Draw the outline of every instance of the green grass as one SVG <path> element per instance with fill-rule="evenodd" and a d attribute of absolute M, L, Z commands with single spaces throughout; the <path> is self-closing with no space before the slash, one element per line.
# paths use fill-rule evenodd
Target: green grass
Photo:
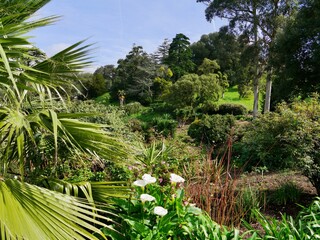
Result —
<path fill-rule="evenodd" d="M 224 97 L 223 99 L 219 99 L 218 103 L 221 104 L 225 103 L 240 104 L 244 105 L 248 110 L 252 110 L 253 108 L 253 95 L 251 95 L 247 98 L 243 98 L 241 99 L 239 98 L 239 94 L 237 88 L 237 86 L 232 86 L 234 87 L 229 88 L 227 92 L 225 92 Z"/>

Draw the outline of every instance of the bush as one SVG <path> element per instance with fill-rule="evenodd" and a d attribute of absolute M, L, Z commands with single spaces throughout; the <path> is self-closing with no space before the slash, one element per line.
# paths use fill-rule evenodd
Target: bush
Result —
<path fill-rule="evenodd" d="M 182 126 L 187 122 L 194 117 L 194 111 L 192 107 L 183 107 L 185 108 L 180 108 L 175 110 L 174 113 L 177 120 L 178 118 L 179 126 Z"/>
<path fill-rule="evenodd" d="M 105 104 L 103 105 L 108 105 L 110 103 L 111 97 L 110 93 L 106 93 L 96 98 L 95 101 L 98 103 Z"/>
<path fill-rule="evenodd" d="M 235 123 L 235 118 L 231 115 L 214 115 L 210 116 L 205 114 L 202 119 L 196 119 L 190 126 L 188 130 L 188 135 L 193 138 L 200 143 L 204 143 L 209 146 L 216 146 L 221 144 L 225 142 L 230 134 L 231 129 Z"/>
<path fill-rule="evenodd" d="M 139 113 L 142 109 L 143 106 L 142 106 L 140 102 L 133 102 L 129 103 L 125 105 L 124 104 L 124 109 L 127 114 L 130 115 Z"/>
<path fill-rule="evenodd" d="M 162 116 L 164 117 L 157 117 L 152 120 L 151 124 L 157 132 L 158 133 L 165 137 L 169 137 L 169 136 L 173 137 L 175 133 L 176 129 L 178 125 L 177 121 L 174 120 L 170 118 L 166 115 Z"/>
<path fill-rule="evenodd" d="M 239 115 L 245 115 L 249 112 L 248 111 L 245 106 L 244 106 L 240 104 L 221 104 L 220 106 L 219 104 L 219 108 L 217 112 L 217 113 L 222 115 L 229 114 L 236 116 Z"/>
<path fill-rule="evenodd" d="M 316 96 L 307 101 L 297 101 L 289 105 L 284 103 L 278 106 L 277 112 L 265 114 L 256 119 L 245 128 L 243 137 L 240 142 L 236 144 L 235 148 L 238 152 L 238 157 L 243 165 L 245 162 L 248 168 L 254 167 L 265 166 L 270 170 L 294 169 L 297 168 L 302 171 L 304 175 L 308 177 L 319 193 L 320 189 L 320 125 L 319 121 L 320 117 L 320 105 Z"/>
<path fill-rule="evenodd" d="M 202 104 L 197 110 L 197 112 L 199 112 L 205 114 L 210 114 L 208 115 L 216 114 L 219 109 L 219 107 L 217 103 L 215 102 L 206 102 Z"/>

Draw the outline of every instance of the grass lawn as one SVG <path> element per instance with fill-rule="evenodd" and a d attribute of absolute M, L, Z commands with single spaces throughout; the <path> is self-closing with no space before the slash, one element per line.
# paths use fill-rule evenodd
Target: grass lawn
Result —
<path fill-rule="evenodd" d="M 227 92 L 225 92 L 224 97 L 223 99 L 219 99 L 218 103 L 221 104 L 226 103 L 241 104 L 245 106 L 248 110 L 252 110 L 253 108 L 253 95 L 251 95 L 247 98 L 243 98 L 241 99 L 239 98 L 239 94 L 237 88 L 237 86 L 234 86 L 230 88 L 229 87 Z"/>

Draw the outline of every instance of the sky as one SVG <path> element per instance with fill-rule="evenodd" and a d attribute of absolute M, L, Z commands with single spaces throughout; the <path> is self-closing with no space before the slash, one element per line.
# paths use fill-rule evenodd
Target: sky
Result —
<path fill-rule="evenodd" d="M 44 7 L 36 14 L 35 18 L 56 15 L 61 16 L 61 19 L 53 25 L 38 29 L 32 32 L 33 37 L 31 40 L 34 44 L 50 56 L 71 45 L 81 40 L 87 39 L 87 43 L 94 43 L 93 62 L 93 66 L 85 71 L 93 72 L 98 67 L 110 64 L 116 65 L 118 60 L 125 57 L 132 48 L 133 44 L 140 45 L 148 53 L 153 53 L 164 40 L 166 38 L 172 40 L 176 34 L 181 33 L 189 37 L 191 43 L 198 41 L 202 35 L 218 31 L 221 26 L 226 25 L 226 22 L 219 19 L 215 19 L 211 23 L 206 21 L 204 13 L 206 6 L 193 0 L 80 0 L 51 0 L 51 2 Z"/>

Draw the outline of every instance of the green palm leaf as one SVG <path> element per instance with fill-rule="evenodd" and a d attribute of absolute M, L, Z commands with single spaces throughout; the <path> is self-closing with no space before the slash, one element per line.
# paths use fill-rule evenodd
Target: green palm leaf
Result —
<path fill-rule="evenodd" d="M 127 198 L 130 196 L 131 190 L 128 186 L 127 182 L 116 181 L 112 182 L 87 182 L 71 183 L 64 181 L 56 179 L 46 179 L 48 178 L 40 180 L 40 185 L 51 190 L 52 190 L 69 195 L 77 197 L 81 197 L 85 198 L 89 201 L 93 201 L 103 203 L 109 203 L 109 199 L 113 197 L 123 198 Z"/>
<path fill-rule="evenodd" d="M 101 214 L 112 214 L 105 211 L 96 209 L 87 202 L 73 197 L 57 193 L 41 188 L 14 180 L 0 181 L 0 215 L 1 239 L 28 239 L 32 240 L 43 239 L 98 239 L 91 234 L 96 233 L 101 234 L 100 230 L 96 227 L 107 227 L 111 229 L 108 225 L 100 221 L 96 220 L 98 218 L 105 221 L 112 222 L 111 219 L 104 216 Z"/>

